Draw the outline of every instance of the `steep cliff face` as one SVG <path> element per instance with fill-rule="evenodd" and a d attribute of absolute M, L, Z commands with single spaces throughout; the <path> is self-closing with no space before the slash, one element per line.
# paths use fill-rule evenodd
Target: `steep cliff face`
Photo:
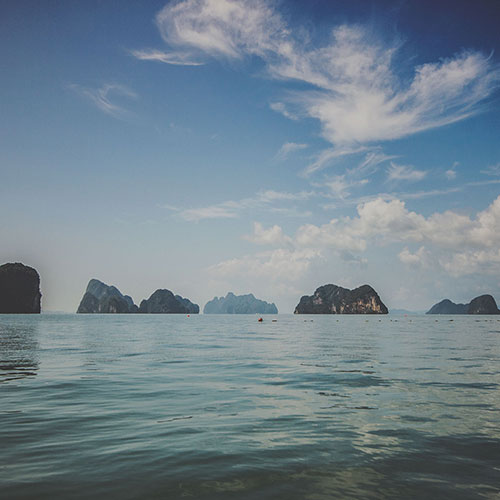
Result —
<path fill-rule="evenodd" d="M 134 313 L 138 311 L 137 307 L 133 302 L 132 298 L 121 293 L 116 287 L 107 285 L 96 279 L 91 279 L 88 284 L 87 288 L 78 308 L 77 313 Z"/>
<path fill-rule="evenodd" d="M 0 313 L 41 313 L 41 308 L 40 278 L 38 273 L 35 269 L 20 263 L 8 263 L 0 266 Z"/>
<path fill-rule="evenodd" d="M 312 296 L 303 296 L 293 312 L 296 314 L 388 314 L 387 307 L 384 305 L 376 291 L 370 285 L 364 285 L 355 289 L 351 290 L 331 284 L 319 287 Z"/>
<path fill-rule="evenodd" d="M 426 314 L 467 314 L 468 308 L 468 304 L 458 304 L 454 303 L 448 299 L 445 299 L 440 302 L 434 305 Z"/>
<path fill-rule="evenodd" d="M 170 290 L 164 289 L 158 289 L 146 300 L 145 298 L 141 303 L 139 309 L 139 313 L 158 313 L 179 314 L 184 313 L 195 314 L 199 314 L 199 306 L 180 296 L 175 296 Z"/>
<path fill-rule="evenodd" d="M 494 299 L 491 295 L 483 295 L 475 298 L 468 304 L 456 304 L 448 299 L 446 299 L 434 305 L 426 314 L 500 314 L 500 312 Z"/>
<path fill-rule="evenodd" d="M 491 295 L 484 295 L 474 298 L 470 303 L 468 309 L 468 314 L 500 314 L 500 312 L 494 299 Z"/>
<path fill-rule="evenodd" d="M 237 296 L 230 291 L 225 297 L 215 297 L 204 306 L 204 314 L 277 314 L 278 312 L 276 305 L 274 303 L 270 303 L 257 299 L 253 294 L 249 294 Z"/>

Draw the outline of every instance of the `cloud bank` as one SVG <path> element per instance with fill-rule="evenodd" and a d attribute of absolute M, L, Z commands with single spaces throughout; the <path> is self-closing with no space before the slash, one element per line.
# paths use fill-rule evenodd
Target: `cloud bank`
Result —
<path fill-rule="evenodd" d="M 453 277 L 475 274 L 489 275 L 500 272 L 500 195 L 489 207 L 472 217 L 452 211 L 435 213 L 427 217 L 407 209 L 404 202 L 396 199 L 388 201 L 380 198 L 358 205 L 356 217 L 335 218 L 323 225 L 305 224 L 300 226 L 293 237 L 287 235 L 278 224 L 266 229 L 259 223 L 254 223 L 253 233 L 245 238 L 257 244 L 278 248 L 219 263 L 211 268 L 224 275 L 254 275 L 262 272 L 272 280 L 296 281 L 303 278 L 315 261 L 326 260 L 332 251 L 342 260 L 365 262 L 361 256 L 372 247 L 395 245 L 397 258 L 404 264 L 413 267 L 430 267 Z M 417 245 L 417 250 L 411 251 L 409 245 Z"/>

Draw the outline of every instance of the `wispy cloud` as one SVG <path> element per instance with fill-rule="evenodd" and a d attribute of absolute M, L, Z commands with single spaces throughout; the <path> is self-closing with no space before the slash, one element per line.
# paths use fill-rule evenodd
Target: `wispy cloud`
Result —
<path fill-rule="evenodd" d="M 370 175 L 374 173 L 380 165 L 390 160 L 397 158 L 397 156 L 393 155 L 388 155 L 379 149 L 375 149 L 366 153 L 363 161 L 353 168 L 348 170 L 351 175 L 356 174 Z"/>
<path fill-rule="evenodd" d="M 346 200 L 350 193 L 351 188 L 357 187 L 365 185 L 369 183 L 369 179 L 347 179 L 345 174 L 342 175 L 332 176 L 328 178 L 324 181 L 323 186 L 327 187 L 328 191 L 325 195 L 327 197 L 332 197 L 341 200 Z"/>
<path fill-rule="evenodd" d="M 451 187 L 453 188 L 437 189 L 419 191 L 408 193 L 400 193 L 394 197 L 399 198 L 405 200 L 414 199 L 418 199 L 436 196 L 440 196 L 459 192 L 463 191 L 464 187 Z"/>
<path fill-rule="evenodd" d="M 500 162 L 496 164 L 488 166 L 486 169 L 481 170 L 481 173 L 486 175 L 495 176 L 500 176 Z"/>
<path fill-rule="evenodd" d="M 387 170 L 388 176 L 388 181 L 420 181 L 425 177 L 427 173 L 426 171 L 418 170 L 411 166 L 407 165 L 399 165 L 392 162 L 390 166 Z"/>
<path fill-rule="evenodd" d="M 137 99 L 137 94 L 129 88 L 120 84 L 112 83 L 114 84 L 106 84 L 98 88 L 92 88 L 86 87 L 76 84 L 71 84 L 67 87 L 89 101 L 102 111 L 117 118 L 122 117 L 128 112 L 124 106 L 115 102 L 115 100 L 120 98 Z"/>
<path fill-rule="evenodd" d="M 246 210 L 255 210 L 260 209 L 272 211 L 284 215 L 298 217 L 312 214 L 309 212 L 300 211 L 293 207 L 276 207 L 276 203 L 305 201 L 316 194 L 313 192 L 301 192 L 293 193 L 271 190 L 264 190 L 258 192 L 255 196 L 241 199 L 242 200 L 230 200 L 204 207 L 184 208 L 177 207 L 170 205 L 159 205 L 170 210 L 176 212 L 183 218 L 188 221 L 197 222 L 204 219 L 233 218 L 239 217 L 242 212 Z"/>
<path fill-rule="evenodd" d="M 219 205 L 197 208 L 186 209 L 181 211 L 181 215 L 185 220 L 190 221 L 198 221 L 204 219 L 234 218 L 238 216 L 235 210 L 235 207 Z"/>
<path fill-rule="evenodd" d="M 293 31 L 271 2 L 263 0 L 183 0 L 170 3 L 157 14 L 156 23 L 165 42 L 176 54 L 185 53 L 187 57 L 212 57 L 228 60 L 240 60 L 248 56 L 259 56 L 265 63 L 269 76 L 282 80 L 293 80 L 309 84 L 310 88 L 295 91 L 287 101 L 303 114 L 316 119 L 321 123 L 323 137 L 337 148 L 353 147 L 394 139 L 460 121 L 480 111 L 482 102 L 489 97 L 498 86 L 500 79 L 499 69 L 490 57 L 476 51 L 464 51 L 448 58 L 414 67 L 412 78 L 403 77 L 394 63 L 401 46 L 398 40 L 388 43 L 360 25 L 338 25 L 332 29 L 330 38 L 320 46 L 312 45 L 314 37 L 304 36 L 304 28 Z M 273 109 L 293 114 L 282 102 Z M 309 174 L 318 169 L 313 165 Z"/>
<path fill-rule="evenodd" d="M 459 162 L 457 162 L 455 161 L 453 165 L 450 169 L 446 170 L 445 175 L 448 180 L 453 180 L 456 178 L 457 174 L 456 168 L 459 166 Z"/>
<path fill-rule="evenodd" d="M 274 111 L 275 111 L 281 114 L 287 118 L 291 120 L 297 120 L 300 118 L 294 113 L 290 112 L 287 108 L 284 103 L 280 102 L 274 102 L 270 104 L 270 108 Z"/>
<path fill-rule="evenodd" d="M 307 144 L 291 142 L 285 142 L 281 147 L 277 154 L 275 155 L 275 159 L 280 161 L 284 161 L 289 155 L 295 152 L 299 151 L 308 147 Z"/>
<path fill-rule="evenodd" d="M 347 156 L 358 154 L 366 151 L 366 147 L 360 146 L 362 147 L 341 147 L 325 149 L 318 154 L 312 163 L 311 163 L 303 170 L 302 174 L 304 177 L 308 177 L 317 172 L 324 169 L 335 161 Z"/>
<path fill-rule="evenodd" d="M 195 61 L 190 59 L 188 54 L 181 52 L 166 52 L 155 49 L 146 49 L 142 50 L 133 50 L 129 52 L 138 59 L 148 61 L 155 61 L 168 64 L 186 66 L 199 66 L 205 64 L 204 62 Z"/>

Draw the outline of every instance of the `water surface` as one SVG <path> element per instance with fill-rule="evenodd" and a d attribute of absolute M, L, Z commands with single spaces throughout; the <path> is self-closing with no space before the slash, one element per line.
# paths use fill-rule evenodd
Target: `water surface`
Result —
<path fill-rule="evenodd" d="M 90 498 L 310 499 L 349 498 L 408 498 L 499 499 L 500 490 L 500 320 L 493 316 L 269 316 L 261 323 L 252 315 L 42 315 L 0 315 L 0 481 L 2 496 L 9 499 Z"/>

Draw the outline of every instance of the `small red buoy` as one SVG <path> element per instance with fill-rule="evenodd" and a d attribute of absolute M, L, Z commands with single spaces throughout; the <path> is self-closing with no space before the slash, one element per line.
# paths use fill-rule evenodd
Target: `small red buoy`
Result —
<path fill-rule="evenodd" d="M 258 322 L 263 322 L 263 318 L 261 316 L 258 320 Z"/>
<path fill-rule="evenodd" d="M 189 313 L 187 316 L 188 317 L 190 317 Z"/>

